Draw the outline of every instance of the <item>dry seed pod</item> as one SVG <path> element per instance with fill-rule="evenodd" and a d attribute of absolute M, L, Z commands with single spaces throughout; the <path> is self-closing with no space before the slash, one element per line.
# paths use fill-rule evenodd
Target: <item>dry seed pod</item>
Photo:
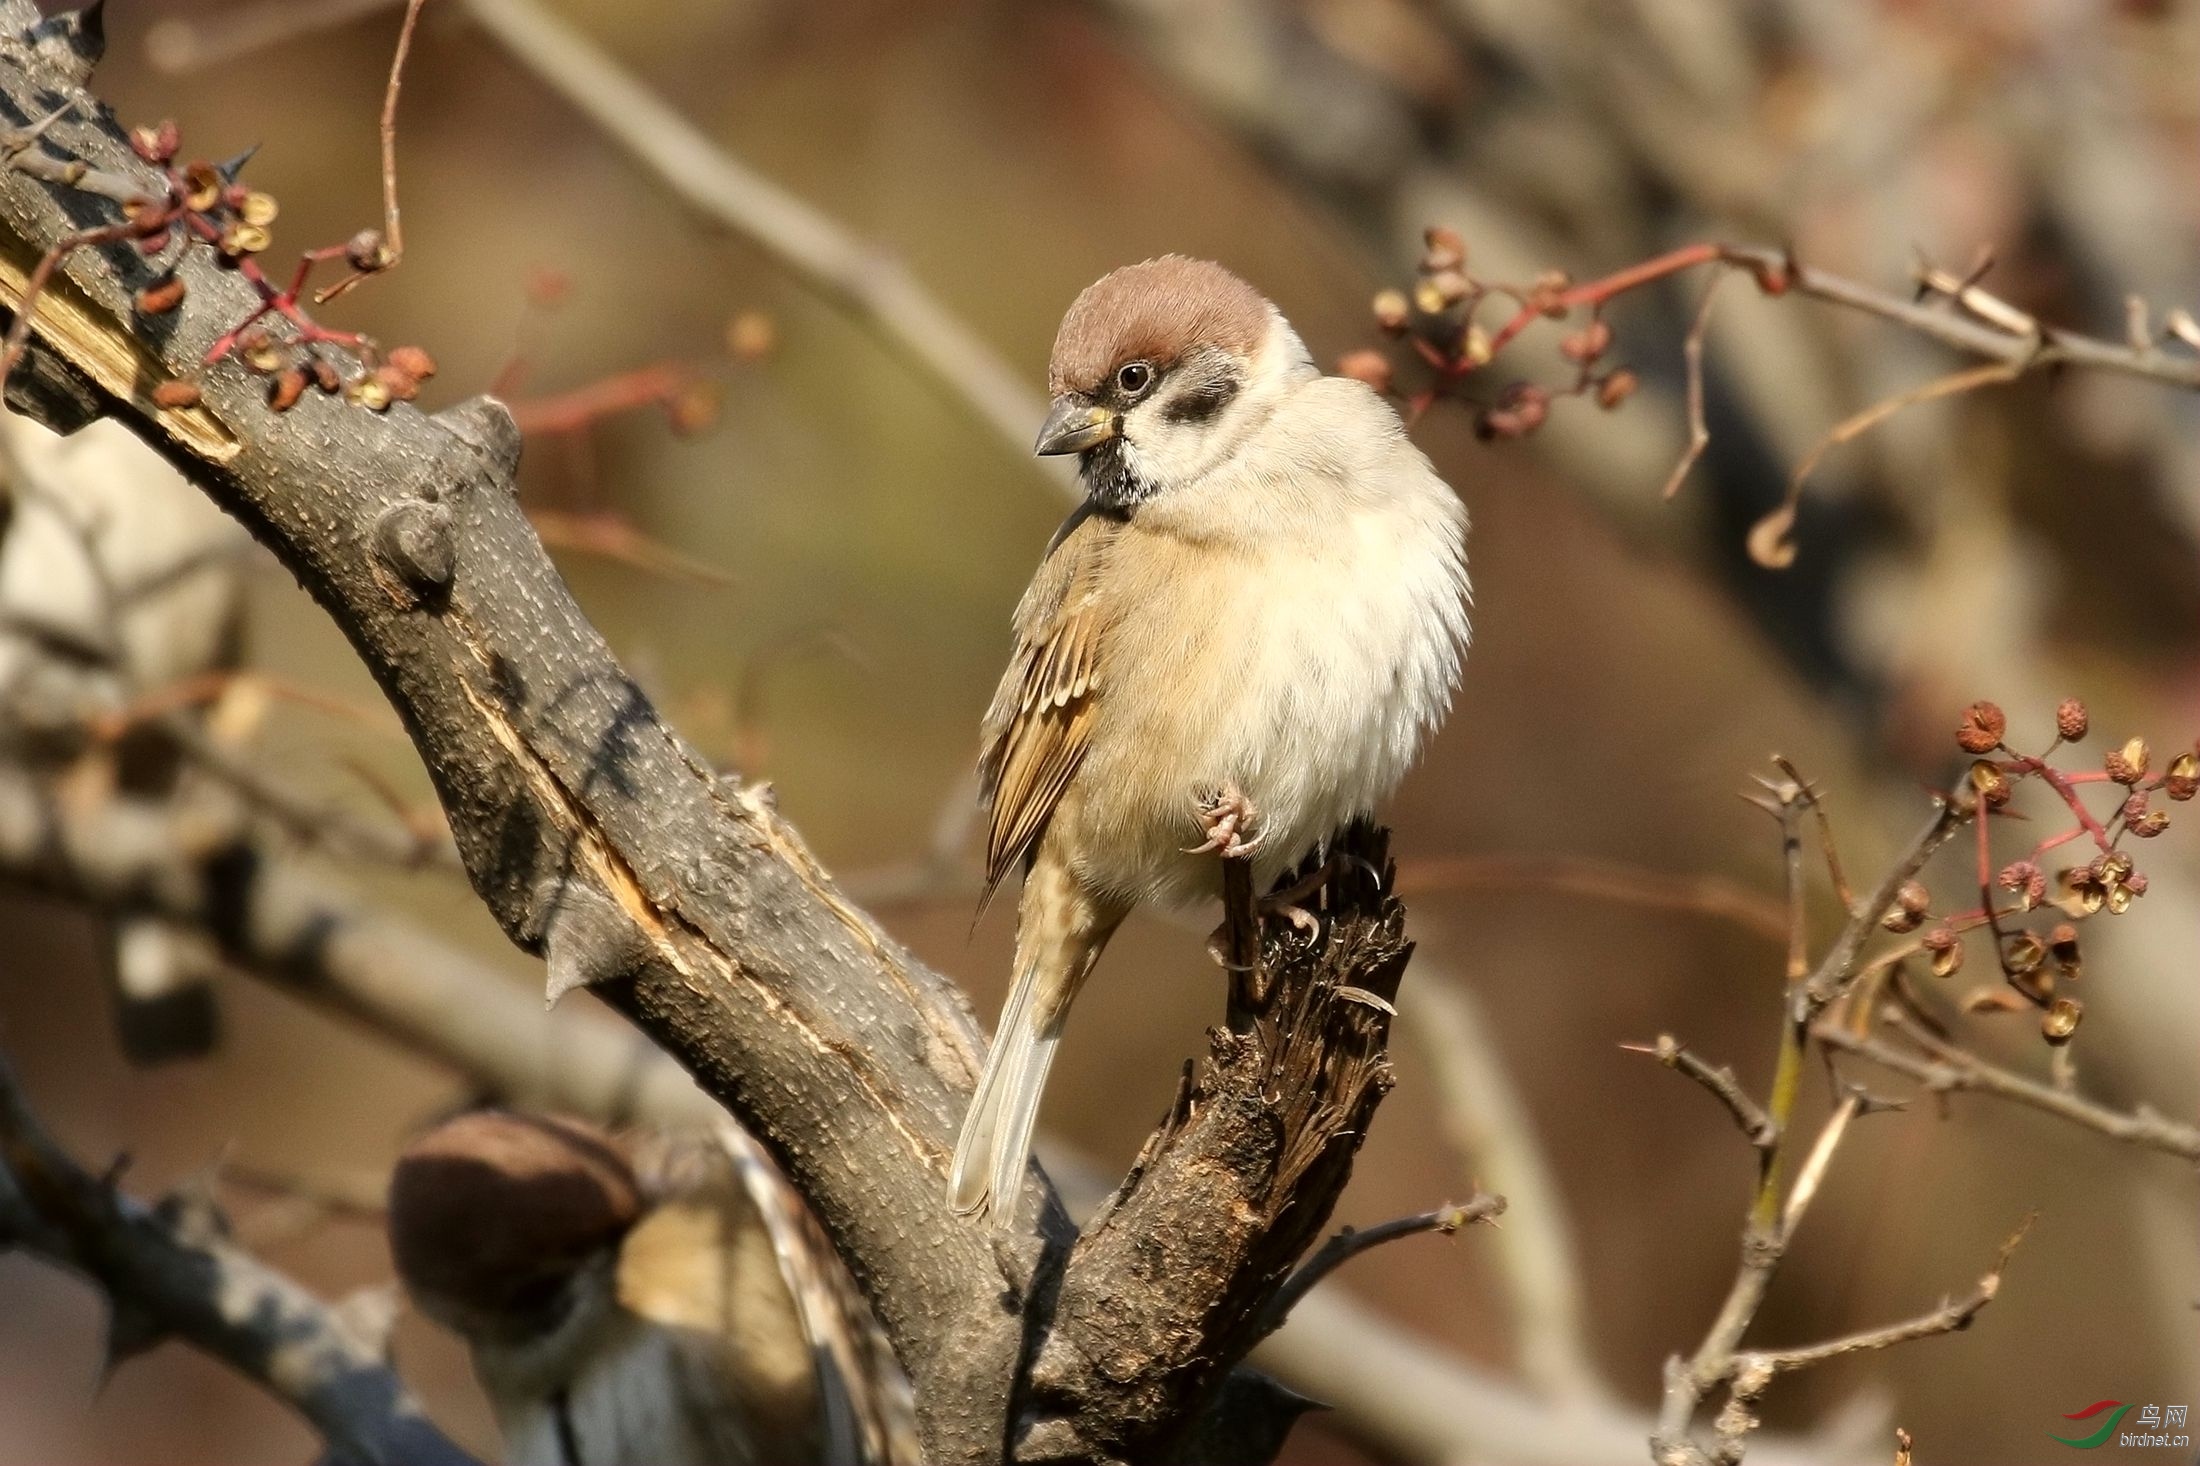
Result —
<path fill-rule="evenodd" d="M 2163 789 L 2169 799 L 2180 802 L 2190 801 L 2200 790 L 2200 758 L 2189 752 L 2179 755 L 2170 765 L 2164 780 Z"/>
<path fill-rule="evenodd" d="M 416 383 L 431 379 L 436 374 L 437 365 L 432 356 L 423 348 L 413 345 L 403 345 L 389 350 L 386 359 L 388 365 L 402 372 Z"/>
<path fill-rule="evenodd" d="M 2056 723 L 2059 736 L 2066 741 L 2079 741 L 2085 737 L 2089 729 L 2089 714 L 2086 705 L 2076 698 L 2062 700 L 2056 711 Z"/>
<path fill-rule="evenodd" d="M 2114 782 L 2129 786 L 2138 783 L 2146 774 L 2150 755 L 2148 747 L 2143 739 L 2135 737 L 2126 742 L 2121 748 L 2110 752 L 2103 759 L 2104 770 Z"/>
<path fill-rule="evenodd" d="M 2058 1046 L 2068 1042 L 2076 1031 L 2082 1018 L 2083 1006 L 2076 999 L 2061 997 L 2054 1000 L 2042 1016 L 2041 1027 L 2043 1036 L 2050 1044 Z"/>
<path fill-rule="evenodd" d="M 2001 708 L 1992 702 L 1980 700 L 1966 709 L 1956 732 L 1956 741 L 1964 751 L 1976 755 L 1990 752 L 2000 745 L 2006 731 L 2006 718 Z"/>

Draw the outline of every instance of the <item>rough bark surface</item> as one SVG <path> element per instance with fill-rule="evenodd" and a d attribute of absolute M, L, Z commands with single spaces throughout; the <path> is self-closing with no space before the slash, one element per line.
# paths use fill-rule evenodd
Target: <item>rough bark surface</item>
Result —
<path fill-rule="evenodd" d="M 337 622 L 403 718 L 441 796 L 471 883 L 513 941 L 546 959 L 553 982 L 589 981 L 767 1144 L 808 1199 L 873 1302 L 918 1390 L 926 1448 L 936 1462 L 1149 1457 L 1198 1414 L 1242 1447 L 1289 1420 L 1275 1393 L 1229 1370 L 1251 1343 L 1244 1326 L 1327 1214 L 1383 1083 L 1381 1011 L 1340 992 L 1393 988 L 1403 961 L 1395 903 L 1365 878 L 1332 882 L 1327 939 L 1290 952 L 1274 1009 L 1252 1031 L 1222 1036 L 1120 1204 L 1080 1243 L 1034 1171 L 1021 1232 L 1001 1240 L 945 1210 L 942 1178 L 982 1047 L 968 1004 L 840 894 L 766 796 L 714 771 L 663 722 L 572 599 L 514 498 L 520 436 L 500 403 L 478 398 L 431 417 L 402 404 L 382 414 L 314 392 L 280 415 L 267 407 L 265 382 L 232 363 L 202 368 L 206 348 L 257 302 L 251 288 L 195 244 L 180 254 L 188 301 L 172 315 L 138 316 L 131 299 L 158 268 L 127 243 L 71 253 L 34 309 L 34 348 L 10 381 L 9 403 L 66 432 L 99 415 L 127 420 L 269 547 Z M 34 146 L 160 187 L 67 57 L 25 41 L 36 11 L 13 0 L 0 6 L 0 125 L 18 127 L 77 102 Z M 120 216 L 108 200 L 10 168 L 0 171 L 0 305 L 19 310 L 25 278 L 57 239 Z M 1011 1431 L 1012 1380 L 1035 1362 L 1028 1430 Z M 198 405 L 158 407 L 154 389 L 177 378 L 201 387 Z"/>

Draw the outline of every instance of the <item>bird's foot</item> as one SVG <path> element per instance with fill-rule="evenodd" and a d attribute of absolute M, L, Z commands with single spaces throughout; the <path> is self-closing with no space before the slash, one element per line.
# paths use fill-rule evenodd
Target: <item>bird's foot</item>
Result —
<path fill-rule="evenodd" d="M 1334 875 L 1337 860 L 1332 856 L 1301 879 L 1260 899 L 1255 906 L 1262 918 L 1281 917 L 1297 930 L 1310 936 L 1319 933 L 1319 921 L 1315 914 L 1297 903 L 1317 892 Z"/>
<path fill-rule="evenodd" d="M 1263 836 L 1253 832 L 1260 813 L 1240 789 L 1233 784 L 1197 801 L 1195 809 L 1206 840 L 1200 845 L 1185 848 L 1188 854 L 1218 853 L 1225 859 L 1245 859 L 1260 847 Z"/>

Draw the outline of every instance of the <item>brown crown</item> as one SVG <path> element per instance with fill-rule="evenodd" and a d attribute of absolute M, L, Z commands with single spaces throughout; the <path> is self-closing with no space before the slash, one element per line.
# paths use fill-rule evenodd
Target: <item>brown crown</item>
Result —
<path fill-rule="evenodd" d="M 565 1279 L 626 1234 L 643 1205 L 633 1169 L 612 1137 L 576 1121 L 484 1110 L 450 1121 L 417 1140 L 401 1155 L 391 1179 L 388 1222 L 393 1258 L 400 1276 L 426 1308 L 452 1322 L 518 1321 L 554 1303 Z"/>
<path fill-rule="evenodd" d="M 1267 333 L 1269 304 L 1254 287 L 1215 263 L 1172 255 L 1117 269 L 1088 287 L 1069 308 L 1056 338 L 1050 366 L 1050 392 L 1092 392 L 1118 365 L 1139 359 L 1163 369 L 1197 346 L 1212 346 L 1245 358 L 1251 356 Z"/>

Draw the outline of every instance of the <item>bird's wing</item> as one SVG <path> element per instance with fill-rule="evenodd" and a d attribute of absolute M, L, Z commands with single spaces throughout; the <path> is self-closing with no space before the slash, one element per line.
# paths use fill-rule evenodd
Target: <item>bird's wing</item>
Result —
<path fill-rule="evenodd" d="M 983 723 L 980 771 L 980 799 L 990 813 L 986 852 L 986 898 L 1038 841 L 1086 751 L 1101 692 L 1097 668 L 1102 619 L 1097 596 L 1100 566 L 1120 526 L 1113 520 L 1081 508 L 1063 528 L 1016 611 L 1016 649 Z"/>

